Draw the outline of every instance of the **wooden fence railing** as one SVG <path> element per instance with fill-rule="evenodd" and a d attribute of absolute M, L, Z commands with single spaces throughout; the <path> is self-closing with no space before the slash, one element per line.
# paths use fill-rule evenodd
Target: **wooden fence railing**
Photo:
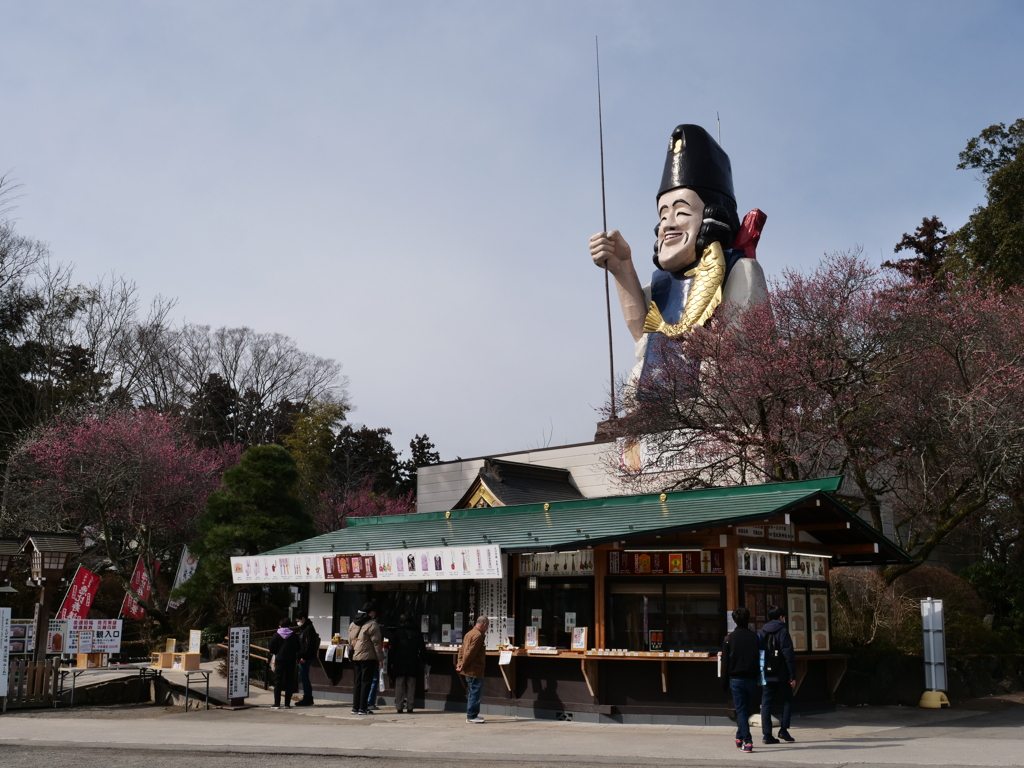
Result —
<path fill-rule="evenodd" d="M 4 702 L 4 709 L 31 706 L 39 706 L 52 705 L 56 699 L 59 686 L 59 674 L 60 658 L 56 657 L 42 662 L 34 662 L 26 660 L 11 660 L 8 686 Z"/>

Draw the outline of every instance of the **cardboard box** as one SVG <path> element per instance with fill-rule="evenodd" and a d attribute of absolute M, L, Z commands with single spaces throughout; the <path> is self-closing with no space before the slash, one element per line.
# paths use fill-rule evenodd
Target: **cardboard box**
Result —
<path fill-rule="evenodd" d="M 173 658 L 176 654 L 164 652 L 160 652 L 151 654 L 151 667 L 157 668 L 168 669 L 172 668 Z"/>
<path fill-rule="evenodd" d="M 200 667 L 200 653 L 173 653 L 172 669 L 187 671 L 198 670 Z"/>
<path fill-rule="evenodd" d="M 108 654 L 102 653 L 80 653 L 76 655 L 76 668 L 85 669 L 102 667 L 107 666 L 107 662 Z"/>

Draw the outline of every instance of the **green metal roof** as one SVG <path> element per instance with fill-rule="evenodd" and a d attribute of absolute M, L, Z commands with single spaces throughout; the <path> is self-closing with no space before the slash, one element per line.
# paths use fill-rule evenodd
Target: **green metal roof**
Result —
<path fill-rule="evenodd" d="M 347 528 L 273 550 L 270 554 L 293 554 L 303 552 L 338 552 L 495 544 L 507 551 L 539 551 L 565 549 L 677 531 L 697 530 L 721 525 L 750 523 L 770 519 L 814 497 L 830 499 L 831 505 L 840 505 L 830 495 L 840 488 L 841 477 L 818 480 L 732 487 L 669 493 L 662 502 L 660 494 L 598 498 L 549 503 L 547 511 L 542 504 L 364 518 L 348 518 Z"/>

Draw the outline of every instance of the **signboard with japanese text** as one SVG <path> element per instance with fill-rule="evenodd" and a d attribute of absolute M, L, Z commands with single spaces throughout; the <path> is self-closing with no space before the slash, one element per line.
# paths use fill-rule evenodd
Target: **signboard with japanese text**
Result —
<path fill-rule="evenodd" d="M 188 652 L 193 653 L 201 653 L 201 642 L 202 630 L 190 630 Z"/>
<path fill-rule="evenodd" d="M 663 552 L 651 552 L 616 550 L 608 550 L 608 575 L 723 575 L 725 571 L 724 566 L 724 549 L 706 549 L 701 551 Z"/>
<path fill-rule="evenodd" d="M 248 697 L 249 693 L 250 635 L 250 627 L 245 626 L 241 627 L 230 627 L 229 632 L 227 695 L 229 701 Z"/>
<path fill-rule="evenodd" d="M 100 582 L 100 578 L 95 574 L 82 566 L 79 566 L 69 588 L 55 617 L 57 619 L 83 619 L 87 617 Z"/>
<path fill-rule="evenodd" d="M 77 648 L 76 649 L 76 653 L 87 654 L 94 652 L 93 640 L 94 638 L 94 633 L 89 630 L 81 630 L 76 633 Z"/>
<path fill-rule="evenodd" d="M 0 690 L 6 698 L 8 689 L 10 664 L 9 660 L 11 648 L 11 628 L 12 608 L 0 608 Z"/>
<path fill-rule="evenodd" d="M 47 637 L 47 653 L 59 654 L 92 653 L 120 653 L 121 647 L 123 621 L 111 619 L 81 619 L 59 620 L 55 619 L 49 621 Z M 80 633 L 89 633 L 92 651 L 84 651 L 79 648 Z"/>
<path fill-rule="evenodd" d="M 49 619 L 48 625 L 46 643 L 46 652 L 63 654 L 69 652 L 67 649 L 67 626 L 68 622 L 65 620 Z"/>
<path fill-rule="evenodd" d="M 500 549 L 497 545 L 368 551 L 341 553 L 315 553 L 274 556 L 264 555 L 231 558 L 232 577 L 235 584 L 264 583 L 325 582 L 374 579 L 380 581 L 430 581 L 452 579 L 501 579 L 504 571 Z"/>

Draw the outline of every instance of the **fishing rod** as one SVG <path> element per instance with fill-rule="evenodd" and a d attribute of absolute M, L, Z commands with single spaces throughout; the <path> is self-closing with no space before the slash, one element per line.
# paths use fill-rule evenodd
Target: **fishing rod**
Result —
<path fill-rule="evenodd" d="M 611 420 L 617 419 L 617 412 L 615 400 L 615 387 L 612 326 L 610 302 L 609 271 L 607 261 L 605 265 L 604 281 L 609 355 L 609 371 L 611 406 Z M 599 52 L 598 37 L 595 35 L 595 51 L 596 57 L 599 127 L 602 216 L 602 231 L 607 234 L 606 199 L 603 142 L 603 124 L 601 98 Z"/>

